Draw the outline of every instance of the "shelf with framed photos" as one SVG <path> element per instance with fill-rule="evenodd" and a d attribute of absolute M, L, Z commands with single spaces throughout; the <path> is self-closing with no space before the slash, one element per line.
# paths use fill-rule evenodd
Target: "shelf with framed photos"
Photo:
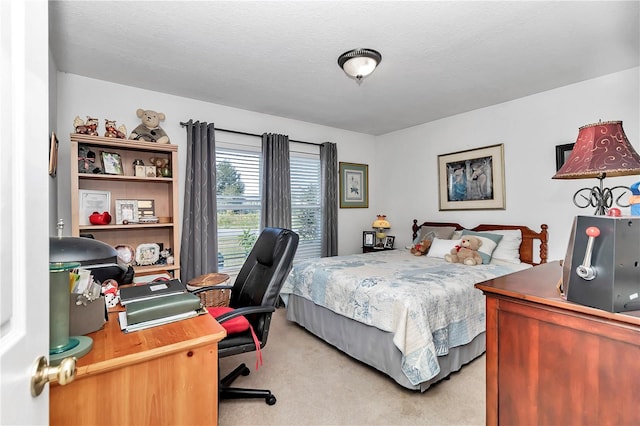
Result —
<path fill-rule="evenodd" d="M 143 244 L 157 243 L 163 250 L 170 249 L 173 263 L 161 263 L 150 265 L 132 265 L 137 275 L 168 271 L 179 279 L 180 237 L 178 186 L 178 146 L 173 144 L 161 144 L 72 133 L 70 137 L 71 145 L 71 230 L 73 237 L 88 234 L 114 247 L 124 245 L 134 248 Z M 89 224 L 86 216 L 95 208 L 107 208 L 113 219 L 108 225 Z M 130 209 L 131 204 L 139 201 L 152 206 L 152 211 L 140 211 L 140 216 L 150 215 L 156 222 L 138 222 L 138 214 L 132 215 L 121 210 L 125 206 Z M 158 167 L 154 177 L 151 172 L 155 167 L 152 158 L 165 164 L 162 170 Z M 144 169 L 135 168 L 144 162 Z"/>

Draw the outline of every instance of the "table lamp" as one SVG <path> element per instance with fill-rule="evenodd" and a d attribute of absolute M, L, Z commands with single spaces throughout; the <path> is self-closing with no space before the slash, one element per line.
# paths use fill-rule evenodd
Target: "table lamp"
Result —
<path fill-rule="evenodd" d="M 629 207 L 620 203 L 621 198 L 630 189 L 625 186 L 617 186 L 610 188 L 603 188 L 603 181 L 605 177 L 636 175 L 640 174 L 640 157 L 628 140 L 622 126 L 622 121 L 606 121 L 580 127 L 577 140 L 568 159 L 551 179 L 576 179 L 595 178 L 599 179 L 599 185 L 591 188 L 582 188 L 574 194 L 573 201 L 576 206 L 582 208 L 595 207 L 594 215 L 605 215 L 615 202 L 619 207 Z M 614 190 L 621 190 L 620 195 L 614 200 Z"/>
<path fill-rule="evenodd" d="M 390 228 L 390 223 L 386 219 L 386 215 L 377 215 L 377 219 L 372 223 L 372 228 L 376 229 L 376 241 L 374 247 L 379 249 L 384 248 L 384 246 L 386 235 L 385 230 Z"/>
<path fill-rule="evenodd" d="M 117 257 L 117 253 L 114 248 L 103 242 L 89 238 L 77 237 L 62 237 L 64 223 L 60 220 L 57 225 L 57 236 L 49 238 L 49 268 L 50 302 L 49 314 L 50 322 L 50 336 L 49 359 L 50 365 L 58 365 L 63 359 L 71 356 L 79 358 L 87 354 L 93 348 L 93 340 L 87 336 L 69 336 L 71 290 L 70 285 L 70 271 L 81 266 L 89 269 Z"/>
<path fill-rule="evenodd" d="M 92 339 L 86 336 L 69 336 L 70 281 L 70 271 L 80 266 L 80 262 L 50 262 L 49 267 L 50 303 L 49 313 L 50 331 L 49 361 L 50 365 L 57 365 L 65 358 L 72 356 L 78 358 L 86 354 L 91 350 L 93 343 Z"/>

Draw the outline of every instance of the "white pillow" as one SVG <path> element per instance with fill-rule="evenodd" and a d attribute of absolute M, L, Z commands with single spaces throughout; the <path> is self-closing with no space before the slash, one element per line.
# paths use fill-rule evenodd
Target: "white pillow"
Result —
<path fill-rule="evenodd" d="M 503 237 L 497 246 L 493 253 L 492 258 L 498 260 L 519 264 L 521 261 L 519 257 L 520 253 L 519 251 L 522 240 L 522 235 L 521 230 L 492 230 L 491 233 L 503 235 Z"/>
<path fill-rule="evenodd" d="M 446 239 L 434 238 L 431 244 L 431 246 L 426 256 L 429 257 L 440 258 L 444 258 L 445 255 L 450 253 L 451 249 L 460 244 L 461 240 L 452 240 Z"/>

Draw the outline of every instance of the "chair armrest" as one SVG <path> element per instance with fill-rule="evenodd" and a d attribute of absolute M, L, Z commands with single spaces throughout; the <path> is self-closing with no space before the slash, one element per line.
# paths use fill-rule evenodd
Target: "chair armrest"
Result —
<path fill-rule="evenodd" d="M 214 286 L 209 286 L 201 287 L 195 290 L 189 290 L 189 292 L 193 294 L 197 294 L 205 291 L 214 290 L 219 290 L 232 289 L 234 285 L 212 285 Z"/>
<path fill-rule="evenodd" d="M 251 314 L 266 313 L 275 312 L 275 308 L 273 307 L 253 306 L 255 307 L 245 307 L 234 309 L 234 310 L 221 315 L 215 319 L 220 323 L 226 321 L 239 316 Z"/>

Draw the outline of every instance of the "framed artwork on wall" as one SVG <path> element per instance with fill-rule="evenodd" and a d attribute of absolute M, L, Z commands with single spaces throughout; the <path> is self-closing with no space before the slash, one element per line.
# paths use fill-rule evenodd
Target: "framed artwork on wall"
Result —
<path fill-rule="evenodd" d="M 505 209 L 504 153 L 504 144 L 497 144 L 438 156 L 439 190 L 439 210 L 476 210 Z"/>
<path fill-rule="evenodd" d="M 575 143 L 565 144 L 555 146 L 556 152 L 556 171 L 560 170 L 560 169 L 568 159 L 574 147 Z"/>
<path fill-rule="evenodd" d="M 339 162 L 340 190 L 340 208 L 368 208 L 368 165 L 355 163 Z"/>
<path fill-rule="evenodd" d="M 57 172 L 58 152 L 59 142 L 54 132 L 52 132 L 50 140 L 50 148 L 49 167 L 48 172 L 51 177 L 55 177 Z"/>

